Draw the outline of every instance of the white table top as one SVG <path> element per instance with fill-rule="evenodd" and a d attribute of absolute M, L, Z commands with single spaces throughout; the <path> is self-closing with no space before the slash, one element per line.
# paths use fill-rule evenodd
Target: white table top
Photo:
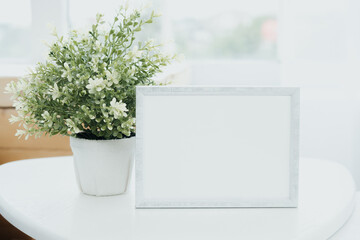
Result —
<path fill-rule="evenodd" d="M 0 213 L 14 225 L 27 234 L 39 240 L 64 239 L 104 239 L 169 240 L 184 239 L 188 240 L 195 239 L 245 239 L 249 240 L 268 239 L 284 240 L 327 239 L 337 231 L 347 220 L 351 214 L 355 205 L 355 186 L 352 178 L 348 171 L 339 164 L 315 159 L 304 159 L 300 160 L 299 197 L 299 208 L 213 209 L 134 209 L 134 193 L 133 181 L 128 193 L 120 196 L 110 197 L 96 197 L 86 196 L 80 193 L 75 182 L 75 176 L 71 157 L 55 158 L 28 160 L 9 163 L 0 166 Z M 352 234 L 340 231 L 333 239 L 359 239 L 357 238 L 335 238 Z"/>
<path fill-rule="evenodd" d="M 330 238 L 330 240 L 356 240 L 360 239 L 360 192 L 357 192 L 356 197 L 356 206 L 352 215 L 348 221 L 335 235 Z"/>

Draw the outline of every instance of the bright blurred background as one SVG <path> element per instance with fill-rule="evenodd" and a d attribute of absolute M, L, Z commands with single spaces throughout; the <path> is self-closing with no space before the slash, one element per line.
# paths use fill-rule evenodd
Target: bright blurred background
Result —
<path fill-rule="evenodd" d="M 345 164 L 352 172 L 360 187 L 360 13 L 360 1 L 354 0 L 225 0 L 219 1 L 197 0 L 154 0 L 151 7 L 162 13 L 162 17 L 140 37 L 145 38 L 154 38 L 166 44 L 166 50 L 184 54 L 185 60 L 169 67 L 160 77 L 170 78 L 176 84 L 282 86 L 301 86 L 301 156 L 327 159 Z M 27 67 L 46 57 L 45 47 L 41 41 L 52 41 L 48 25 L 53 24 L 61 35 L 72 28 L 84 28 L 94 22 L 96 12 L 105 13 L 106 19 L 111 20 L 122 1 L 115 0 L 14 0 L 0 2 L 0 81 L 21 76 Z M 2 96 L 0 106 L 6 109 L 10 107 L 7 98 Z M 140 1 L 130 1 L 130 4 L 141 5 Z"/>

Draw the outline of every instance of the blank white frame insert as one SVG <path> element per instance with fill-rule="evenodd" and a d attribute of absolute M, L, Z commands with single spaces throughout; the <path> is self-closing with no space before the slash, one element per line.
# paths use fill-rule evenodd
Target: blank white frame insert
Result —
<path fill-rule="evenodd" d="M 136 115 L 137 119 L 136 148 L 136 208 L 224 208 L 247 207 L 296 207 L 298 196 L 299 120 L 299 88 L 263 87 L 182 87 L 146 86 L 137 88 L 137 98 Z"/>

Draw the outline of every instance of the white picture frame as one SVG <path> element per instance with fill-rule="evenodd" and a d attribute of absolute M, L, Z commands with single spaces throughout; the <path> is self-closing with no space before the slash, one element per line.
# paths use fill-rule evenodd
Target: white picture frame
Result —
<path fill-rule="evenodd" d="M 151 86 L 142 86 L 136 88 L 136 116 L 137 120 L 136 139 L 136 208 L 226 208 L 249 207 L 297 207 L 298 195 L 299 124 L 299 88 L 279 87 L 211 87 L 193 86 L 185 87 Z"/>

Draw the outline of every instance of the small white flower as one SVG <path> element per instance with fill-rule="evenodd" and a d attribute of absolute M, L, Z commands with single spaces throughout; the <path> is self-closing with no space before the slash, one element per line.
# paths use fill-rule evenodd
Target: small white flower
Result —
<path fill-rule="evenodd" d="M 61 76 L 61 77 L 66 78 L 71 82 L 72 80 L 71 70 L 67 62 L 65 62 L 64 65 L 65 70 L 63 70 L 63 72 Z"/>
<path fill-rule="evenodd" d="M 17 98 L 17 99 L 13 101 L 13 108 L 14 106 L 16 110 L 19 111 L 26 111 L 27 109 L 27 107 L 25 101 L 22 97 L 21 97 Z"/>
<path fill-rule="evenodd" d="M 111 81 L 115 84 L 118 84 L 119 82 L 119 77 L 120 79 L 118 72 L 114 70 L 111 72 L 108 70 L 106 70 L 106 74 L 107 80 Z"/>
<path fill-rule="evenodd" d="M 15 136 L 17 136 L 20 140 L 21 136 L 22 136 L 26 134 L 27 132 L 26 131 L 21 129 L 17 129 L 17 133 L 16 131 Z"/>
<path fill-rule="evenodd" d="M 18 92 L 17 88 L 16 83 L 17 82 L 13 81 L 9 83 L 8 83 L 5 88 L 5 93 L 16 94 Z"/>
<path fill-rule="evenodd" d="M 92 66 L 92 70 L 95 72 L 98 72 L 99 71 L 98 68 L 99 59 L 97 57 L 93 57 L 90 63 L 90 65 Z"/>
<path fill-rule="evenodd" d="M 22 120 L 23 119 L 19 116 L 10 115 L 12 116 L 9 118 L 9 122 L 12 124 L 16 122 L 18 122 Z"/>
<path fill-rule="evenodd" d="M 81 131 L 71 119 L 66 119 L 65 122 L 68 127 L 68 131 L 76 133 L 82 132 Z"/>
<path fill-rule="evenodd" d="M 21 78 L 16 82 L 15 86 L 17 91 L 20 92 L 21 92 L 21 91 L 25 93 L 25 94 L 31 91 L 30 86 L 30 79 L 28 79 L 24 77 L 22 78 Z"/>
<path fill-rule="evenodd" d="M 43 119 L 47 120 L 51 119 L 51 117 L 48 111 L 44 111 L 43 114 L 40 115 L 44 118 Z"/>
<path fill-rule="evenodd" d="M 127 116 L 126 111 L 128 111 L 127 107 L 126 109 L 126 104 L 121 101 L 121 99 L 118 103 L 115 98 L 114 97 L 110 103 L 110 114 L 114 115 L 115 120 L 116 119 L 119 119 L 121 117 L 125 117 Z"/>
<path fill-rule="evenodd" d="M 50 127 L 54 124 L 53 123 L 51 116 L 48 111 L 44 111 L 43 114 L 40 115 L 43 117 L 44 121 L 43 120 L 44 124 L 45 124 L 49 127 Z"/>
<path fill-rule="evenodd" d="M 55 83 L 53 89 L 51 91 L 53 101 L 54 100 L 55 100 L 61 96 L 61 94 L 58 87 L 57 83 Z"/>
<path fill-rule="evenodd" d="M 122 128 L 132 130 L 130 129 L 135 129 L 135 118 L 132 118 L 128 119 L 125 123 L 124 121 L 121 125 Z"/>
<path fill-rule="evenodd" d="M 89 82 L 89 83 L 86 87 L 89 91 L 89 93 L 93 93 L 99 92 L 105 88 L 106 87 L 106 83 L 103 78 L 99 78 L 91 79 L 90 77 Z"/>

